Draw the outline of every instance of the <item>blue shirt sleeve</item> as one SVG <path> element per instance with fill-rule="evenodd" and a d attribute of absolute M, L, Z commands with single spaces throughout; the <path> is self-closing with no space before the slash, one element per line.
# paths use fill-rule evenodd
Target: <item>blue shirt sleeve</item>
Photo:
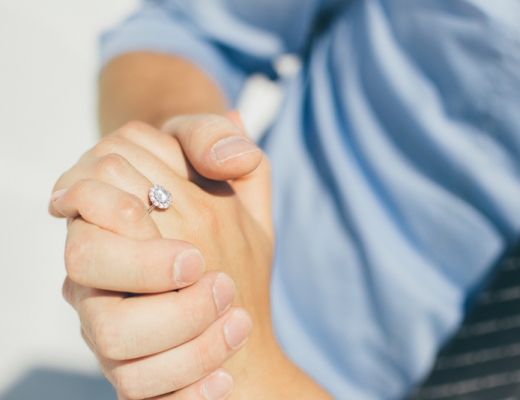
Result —
<path fill-rule="evenodd" d="M 303 53 L 313 29 L 313 25 L 316 15 L 333 2 L 312 0 L 301 1 L 293 0 L 282 2 L 271 0 L 258 1 L 240 0 L 217 0 L 213 1 L 195 0 L 188 1 L 166 0 L 145 0 L 140 8 L 135 14 L 118 26 L 103 35 L 101 41 L 101 60 L 103 65 L 122 54 L 135 51 L 151 51 L 177 55 L 192 61 L 215 79 L 227 95 L 230 103 L 234 103 L 247 76 L 253 73 L 264 73 L 273 79 L 276 75 L 272 65 L 276 57 L 285 53 Z"/>

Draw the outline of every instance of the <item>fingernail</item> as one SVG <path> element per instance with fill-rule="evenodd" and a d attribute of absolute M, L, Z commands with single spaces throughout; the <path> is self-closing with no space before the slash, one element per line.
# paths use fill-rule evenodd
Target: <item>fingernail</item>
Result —
<path fill-rule="evenodd" d="M 237 136 L 233 136 L 217 142 L 213 148 L 213 153 L 215 157 L 218 161 L 222 163 L 230 159 L 245 155 L 255 151 L 259 151 L 258 146 L 253 142 L 245 138 Z"/>
<path fill-rule="evenodd" d="M 202 393 L 205 399 L 210 400 L 219 400 L 226 399 L 233 389 L 234 384 L 233 379 L 230 375 L 226 373 L 221 371 L 217 371 L 212 374 L 207 378 L 202 387 Z"/>
<path fill-rule="evenodd" d="M 218 311 L 219 315 L 223 313 L 230 307 L 233 300 L 235 296 L 236 290 L 234 282 L 229 276 L 223 273 L 220 273 L 215 281 L 213 288 L 213 292 L 215 301 Z"/>
<path fill-rule="evenodd" d="M 182 285 L 192 283 L 198 280 L 205 270 L 205 261 L 201 252 L 197 249 L 190 249 L 179 254 L 176 258 L 174 266 L 174 278 L 177 284 Z"/>
<path fill-rule="evenodd" d="M 54 202 L 61 197 L 66 193 L 68 189 L 63 189 L 56 191 L 53 194 L 52 192 L 51 201 Z"/>
<path fill-rule="evenodd" d="M 252 321 L 250 316 L 244 309 L 239 309 L 235 311 L 227 322 L 224 328 L 224 332 L 226 340 L 230 348 L 234 349 L 242 345 L 249 336 L 252 330 Z"/>

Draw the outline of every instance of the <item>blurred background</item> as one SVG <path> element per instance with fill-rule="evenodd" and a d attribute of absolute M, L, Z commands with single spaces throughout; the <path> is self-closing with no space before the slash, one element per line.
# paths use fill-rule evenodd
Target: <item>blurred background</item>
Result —
<path fill-rule="evenodd" d="M 115 398 L 109 386 L 100 377 L 96 361 L 79 335 L 79 322 L 72 308 L 61 298 L 61 287 L 64 277 L 63 249 L 66 230 L 64 221 L 51 218 L 46 211 L 53 185 L 59 175 L 74 164 L 80 155 L 97 141 L 96 113 L 97 37 L 102 30 L 124 17 L 136 6 L 138 0 L 48 0 L 0 1 L 0 180 L 1 184 L 0 215 L 0 399 L 73 400 Z"/>

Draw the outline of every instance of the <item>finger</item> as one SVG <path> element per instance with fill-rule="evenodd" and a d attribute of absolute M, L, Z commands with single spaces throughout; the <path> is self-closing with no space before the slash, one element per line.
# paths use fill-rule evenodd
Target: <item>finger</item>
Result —
<path fill-rule="evenodd" d="M 189 386 L 216 370 L 245 344 L 252 330 L 252 321 L 250 315 L 242 308 L 231 308 L 199 336 L 184 344 L 164 352 L 136 360 L 115 362 L 97 354 L 102 369 L 109 380 L 124 397 L 131 399 L 144 399 L 171 393 Z"/>
<path fill-rule="evenodd" d="M 53 189 L 53 193 L 49 207 L 51 214 L 55 216 L 63 216 L 55 209 L 52 202 L 62 194 L 64 189 L 68 189 L 76 183 L 82 180 L 91 179 L 102 181 L 134 195 L 140 198 L 144 204 L 148 204 L 148 189 L 153 186 L 152 182 L 135 167 L 124 157 L 120 154 L 112 153 L 108 153 L 98 157 L 84 157 L 70 169 L 60 176 Z"/>
<path fill-rule="evenodd" d="M 94 176 L 83 177 L 104 181 L 140 197 L 148 205 L 148 190 L 155 184 L 166 185 L 166 181 L 170 183 L 167 189 L 181 193 L 185 192 L 193 184 L 180 176 L 154 154 L 150 152 L 145 148 L 123 137 L 121 132 L 128 132 L 132 129 L 122 129 L 115 134 L 103 139 L 92 149 L 83 156 L 78 164 L 72 168 L 70 174 L 64 174 L 69 181 L 79 175 L 87 173 Z M 147 134 L 147 142 L 153 142 L 151 134 L 154 130 Z M 58 184 L 62 185 L 60 178 L 54 190 L 61 189 Z M 165 138 L 168 135 L 155 131 Z M 183 197 L 175 196 L 177 200 Z M 192 204 L 187 199 L 186 204 Z"/>
<path fill-rule="evenodd" d="M 83 220 L 115 233 L 137 240 L 144 240 L 161 238 L 161 234 L 142 200 L 136 196 L 113 186 L 97 180 L 81 180 L 68 189 L 64 189 L 53 195 L 53 206 L 56 211 L 69 218 L 75 218 L 81 216 Z"/>
<path fill-rule="evenodd" d="M 226 400 L 231 394 L 233 390 L 234 382 L 230 373 L 223 368 L 220 368 L 208 376 L 189 386 L 174 393 L 170 398 L 172 400 L 204 400 L 211 399 Z"/>
<path fill-rule="evenodd" d="M 182 389 L 170 394 L 155 397 L 150 400 L 206 400 L 210 399 L 219 400 L 227 400 L 233 390 L 234 382 L 230 372 L 223 368 L 219 368 L 219 369 L 198 381 Z M 124 397 L 119 398 L 124 399 Z"/>
<path fill-rule="evenodd" d="M 151 181 L 159 182 L 173 193 L 173 204 L 166 210 L 156 210 L 151 215 L 164 237 L 164 229 L 177 226 L 181 216 L 177 208 L 184 209 L 191 207 L 193 202 L 189 196 L 182 195 L 196 186 L 194 184 L 181 178 L 167 166 L 146 150 L 123 138 L 117 138 L 118 147 L 112 142 L 111 147 L 101 147 L 96 151 L 100 154 L 104 151 L 116 151 L 120 153 L 109 153 L 95 158 L 96 152 L 90 155 L 86 154 L 81 161 L 60 177 L 54 187 L 54 199 L 60 194 L 60 190 L 69 188 L 80 180 L 91 179 L 102 181 L 139 197 L 147 207 L 150 203 L 148 196 L 150 188 L 155 185 Z M 167 218 L 159 218 L 163 213 Z"/>
<path fill-rule="evenodd" d="M 115 132 L 112 136 L 120 137 L 125 139 L 146 150 L 158 158 L 170 168 L 178 175 L 184 179 L 188 179 L 193 169 L 187 160 L 179 142 L 176 138 L 144 123 L 138 122 L 131 122 L 126 124 Z"/>
<path fill-rule="evenodd" d="M 78 292 L 69 296 L 80 316 L 82 327 L 99 354 L 108 359 L 115 360 L 128 360 L 155 354 L 178 346 L 198 336 L 212 324 L 230 307 L 235 295 L 235 289 L 232 280 L 225 274 L 213 271 L 206 274 L 195 284 L 183 290 L 158 294 L 130 297 L 119 299 L 101 293 L 96 296 L 79 286 L 75 287 Z"/>
<path fill-rule="evenodd" d="M 138 293 L 154 293 L 177 289 L 188 285 L 196 281 L 202 274 L 205 269 L 205 262 L 201 252 L 192 245 L 181 240 L 159 239 L 140 241 L 124 237 L 91 224 L 78 217 L 69 224 L 65 253 L 65 262 L 68 276 L 75 282 L 84 286 L 95 287 L 100 289 Z"/>
<path fill-rule="evenodd" d="M 114 153 L 121 156 L 137 169 L 152 182 L 156 182 L 158 178 L 167 175 L 174 175 L 180 180 L 185 180 L 187 176 L 186 165 L 183 154 L 176 140 L 161 132 L 152 127 L 142 123 L 133 122 L 126 125 L 114 133 L 104 138 L 90 150 L 82 156 L 80 160 L 103 157 Z M 169 166 L 146 147 L 127 138 L 127 137 L 139 136 L 144 143 L 156 142 L 158 137 L 163 139 L 163 141 L 154 145 L 157 147 L 167 147 L 169 153 L 177 162 L 171 162 Z M 168 147 L 165 143 L 164 139 L 168 139 Z"/>
<path fill-rule="evenodd" d="M 67 173 L 62 176 L 56 185 L 56 189 L 60 189 L 67 181 L 73 182 L 80 178 L 85 179 L 90 177 L 106 182 L 138 196 L 147 195 L 152 182 L 159 183 L 173 193 L 174 202 L 160 218 L 158 213 L 152 213 L 152 217 L 164 237 L 167 231 L 172 238 L 172 230 L 178 234 L 182 231 L 180 222 L 186 210 L 193 210 L 195 205 L 203 196 L 207 192 L 222 196 L 234 194 L 227 182 L 218 182 L 206 179 L 194 183 L 182 178 L 153 154 L 147 150 L 125 138 L 117 136 L 112 136 L 104 139 L 90 152 L 85 154 L 80 162 Z M 148 135 L 148 142 L 153 142 L 152 138 Z M 167 134 L 157 133 L 165 138 Z M 103 155 L 106 151 L 109 154 Z M 104 166 L 108 164 L 108 169 Z"/>
<path fill-rule="evenodd" d="M 88 287 L 80 285 L 73 281 L 68 277 L 66 277 L 62 288 L 62 294 L 64 298 L 78 313 L 80 317 L 85 314 L 81 309 L 85 299 L 97 299 L 90 302 L 100 301 L 104 306 L 109 307 L 113 306 L 126 297 L 126 294 L 107 291 Z"/>
<path fill-rule="evenodd" d="M 274 234 L 271 217 L 271 181 L 269 161 L 256 144 L 250 159 L 244 159 L 238 164 L 219 164 L 214 168 L 215 173 L 225 172 L 224 175 L 216 175 L 202 168 L 212 165 L 205 161 L 205 157 L 210 151 L 208 146 L 216 141 L 223 140 L 222 137 L 229 137 L 229 131 L 239 131 L 244 138 L 246 134 L 242 131 L 243 125 L 238 112 L 229 112 L 226 118 L 214 115 L 192 115 L 177 117 L 172 119 L 166 123 L 163 129 L 179 139 L 188 158 L 198 172 L 207 178 L 219 180 L 224 180 L 236 178 L 232 186 L 240 191 L 239 196 L 244 205 L 254 218 L 259 221 L 272 238 Z M 181 168 L 169 154 L 179 154 L 179 142 L 151 127 L 145 126 L 141 128 L 141 124 L 131 123 L 127 128 L 119 130 L 117 134 L 147 150 L 172 168 Z M 210 181 L 197 181 L 198 185 L 211 192 L 215 191 Z M 252 166 L 252 169 L 244 169 L 247 165 Z M 255 163 L 248 164 L 254 157 Z M 189 165 L 184 165 L 185 169 L 190 169 Z M 224 190 L 219 185 L 216 190 Z M 226 175 L 227 171 L 232 175 Z"/>
<path fill-rule="evenodd" d="M 262 158 L 261 151 L 255 143 L 248 138 L 244 131 L 228 118 L 216 115 L 204 114 L 179 116 L 166 122 L 162 130 L 178 139 L 189 161 L 197 172 L 208 179 L 219 180 L 229 180 L 248 174 L 258 166 Z"/>
<path fill-rule="evenodd" d="M 83 155 L 78 163 L 68 171 L 62 175 L 54 187 L 52 200 L 59 196 L 61 191 L 69 187 L 80 179 L 99 179 L 128 191 L 133 194 L 137 194 L 134 187 L 135 181 L 128 174 L 134 169 L 133 165 L 146 175 L 147 170 L 149 179 L 155 182 L 153 171 L 157 165 L 157 158 L 147 151 L 143 144 L 158 142 L 154 147 L 154 151 L 163 150 L 163 159 L 167 161 L 167 167 L 184 179 L 188 179 L 188 166 L 181 148 L 177 140 L 170 136 L 165 134 L 146 124 L 138 122 L 130 122 L 114 133 L 104 138 L 95 146 Z M 49 213 L 56 217 L 63 217 L 52 205 L 53 201 L 49 205 Z M 125 135 L 133 139 L 136 143 L 125 139 Z M 151 165 L 149 169 L 143 168 L 146 164 Z M 141 191 L 141 184 L 137 188 Z M 135 140 L 137 137 L 140 141 Z"/>

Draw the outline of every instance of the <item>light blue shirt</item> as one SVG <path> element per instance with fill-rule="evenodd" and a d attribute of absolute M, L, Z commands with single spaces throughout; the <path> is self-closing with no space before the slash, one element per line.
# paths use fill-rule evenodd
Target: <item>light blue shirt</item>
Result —
<path fill-rule="evenodd" d="M 303 71 L 288 81 L 284 105 L 263 143 L 273 165 L 275 219 L 278 239 L 272 290 L 274 317 L 278 338 L 288 355 L 338 399 L 372 400 L 401 398 L 428 373 L 437 351 L 462 321 L 467 297 L 487 278 L 500 256 L 518 240 L 520 228 L 520 2 L 516 0 L 363 0 L 355 1 L 317 0 L 168 0 L 147 1 L 134 16 L 102 37 L 103 64 L 124 52 L 149 50 L 181 55 L 200 65 L 225 91 L 232 105 L 249 75 L 260 71 L 274 78 L 273 60 L 285 53 L 297 53 L 305 59 Z M 309 46 L 316 16 L 333 9 L 333 19 Z"/>

